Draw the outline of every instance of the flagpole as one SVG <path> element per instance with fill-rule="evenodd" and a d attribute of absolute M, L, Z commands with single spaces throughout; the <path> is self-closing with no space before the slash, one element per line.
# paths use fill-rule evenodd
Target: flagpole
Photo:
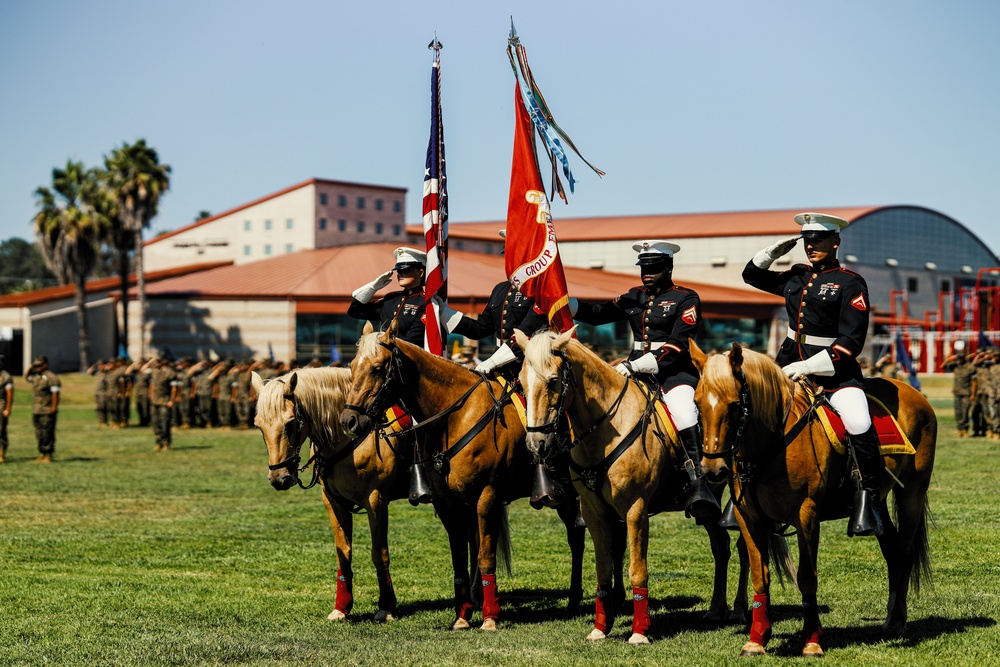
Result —
<path fill-rule="evenodd" d="M 433 51 L 431 75 L 431 126 L 424 172 L 423 203 L 423 225 L 427 255 L 425 287 L 425 348 L 432 353 L 443 356 L 446 352 L 446 335 L 442 329 L 439 305 L 447 302 L 447 255 L 448 251 L 447 230 L 447 186 L 445 166 L 443 120 L 440 96 L 440 54 L 442 46 L 435 33 L 434 38 L 427 47 Z"/>

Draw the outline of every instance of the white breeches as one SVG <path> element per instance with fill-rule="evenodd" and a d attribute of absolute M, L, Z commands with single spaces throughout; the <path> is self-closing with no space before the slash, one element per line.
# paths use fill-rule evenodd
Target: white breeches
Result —
<path fill-rule="evenodd" d="M 695 389 L 688 385 L 679 385 L 663 394 L 663 399 L 677 429 L 681 430 L 698 425 L 698 413 L 694 398 Z"/>
<path fill-rule="evenodd" d="M 863 390 L 857 387 L 845 387 L 829 394 L 829 402 L 840 416 L 848 433 L 852 435 L 859 435 L 865 433 L 871 427 L 872 423 L 868 407 L 867 399 Z"/>

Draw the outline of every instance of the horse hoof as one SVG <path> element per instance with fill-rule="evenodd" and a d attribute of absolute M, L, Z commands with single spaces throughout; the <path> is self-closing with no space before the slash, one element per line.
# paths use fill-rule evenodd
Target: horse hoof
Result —
<path fill-rule="evenodd" d="M 703 621 L 721 622 L 727 619 L 729 614 L 729 610 L 726 606 L 725 608 L 713 608 L 708 610 L 702 617 Z"/>
<path fill-rule="evenodd" d="M 895 621 L 892 622 L 886 621 L 882 628 L 885 633 L 896 636 L 901 636 L 905 635 L 905 621 L 901 622 Z"/>
<path fill-rule="evenodd" d="M 390 612 L 384 610 L 380 610 L 375 614 L 374 621 L 377 623 L 385 623 L 390 622 L 395 620 L 393 616 Z"/>
<path fill-rule="evenodd" d="M 764 646 L 755 642 L 748 642 L 743 646 L 740 656 L 748 656 L 765 655 L 766 653 Z"/>
<path fill-rule="evenodd" d="M 805 644 L 802 653 L 802 657 L 823 657 L 824 653 L 820 645 L 814 642 L 809 642 Z"/>
<path fill-rule="evenodd" d="M 497 625 L 496 620 L 491 618 L 486 618 L 481 625 L 481 629 L 485 631 L 497 631 Z"/>
<path fill-rule="evenodd" d="M 458 617 L 451 627 L 451 630 L 467 630 L 471 628 L 471 626 L 467 620 L 463 618 Z"/>
<path fill-rule="evenodd" d="M 586 639 L 589 641 L 598 641 L 606 639 L 606 634 L 602 631 L 595 628 L 591 632 Z"/>
<path fill-rule="evenodd" d="M 650 640 L 644 635 L 636 633 L 633 633 L 630 637 L 628 641 L 629 645 L 646 645 L 650 643 Z"/>
<path fill-rule="evenodd" d="M 347 616 L 343 611 L 335 609 L 327 616 L 328 620 L 333 621 L 341 621 L 346 620 Z"/>

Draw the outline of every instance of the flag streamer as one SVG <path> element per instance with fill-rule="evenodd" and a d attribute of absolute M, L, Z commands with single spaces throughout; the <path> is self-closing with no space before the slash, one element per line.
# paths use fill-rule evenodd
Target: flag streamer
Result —
<path fill-rule="evenodd" d="M 440 95 L 440 54 L 442 47 L 436 36 L 428 47 L 434 52 L 431 71 L 431 115 L 430 135 L 426 157 L 423 186 L 423 226 L 426 250 L 425 291 L 425 348 L 433 354 L 443 355 L 445 351 L 439 304 L 447 302 L 448 205 L 443 122 Z"/>

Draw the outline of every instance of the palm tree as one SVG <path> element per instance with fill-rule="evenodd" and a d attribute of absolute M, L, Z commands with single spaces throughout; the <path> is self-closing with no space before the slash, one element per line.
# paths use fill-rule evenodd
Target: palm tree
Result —
<path fill-rule="evenodd" d="M 40 187 L 35 191 L 38 209 L 33 221 L 37 244 L 46 264 L 61 283 L 74 285 L 79 334 L 78 340 L 80 369 L 89 367 L 89 332 L 87 324 L 85 283 L 97 263 L 98 245 L 103 234 L 103 220 L 91 204 L 91 198 L 97 190 L 97 174 L 84 168 L 81 162 L 67 161 L 65 169 L 52 169 L 52 188 Z"/>
<path fill-rule="evenodd" d="M 143 262 L 142 232 L 150 226 L 150 222 L 156 215 L 160 198 L 169 188 L 170 166 L 160 163 L 156 150 L 148 146 L 144 139 L 138 139 L 134 145 L 124 144 L 105 157 L 105 167 L 108 185 L 116 205 L 110 240 L 119 253 L 119 271 L 122 283 L 123 331 L 122 340 L 127 349 L 128 343 L 128 253 L 133 252 L 134 270 L 136 274 L 139 305 L 140 357 L 145 355 L 145 322 L 147 314 Z"/>

